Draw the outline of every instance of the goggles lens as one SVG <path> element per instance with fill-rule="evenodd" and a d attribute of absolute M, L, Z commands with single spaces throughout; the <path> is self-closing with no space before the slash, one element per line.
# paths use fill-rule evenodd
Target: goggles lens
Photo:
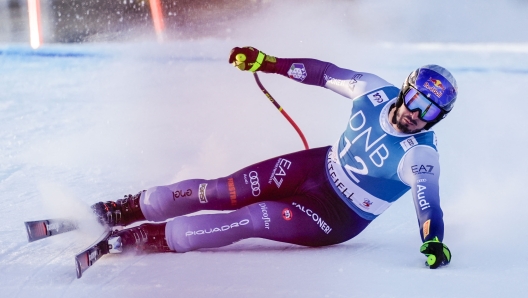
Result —
<path fill-rule="evenodd" d="M 404 101 L 405 105 L 409 111 L 413 112 L 417 110 L 419 111 L 419 118 L 424 121 L 431 122 L 437 119 L 442 113 L 442 109 L 435 105 L 431 100 L 427 98 L 415 89 L 410 87 L 404 96 Z"/>

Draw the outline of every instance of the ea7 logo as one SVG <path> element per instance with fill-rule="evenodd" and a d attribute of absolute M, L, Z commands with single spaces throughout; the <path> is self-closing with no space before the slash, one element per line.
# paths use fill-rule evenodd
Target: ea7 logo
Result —
<path fill-rule="evenodd" d="M 434 175 L 435 174 L 431 172 L 434 168 L 434 166 L 430 165 L 413 165 L 411 168 L 413 174 L 430 174 Z"/>
<path fill-rule="evenodd" d="M 279 158 L 273 170 L 270 178 L 268 182 L 270 185 L 273 181 L 279 189 L 284 180 L 283 178 L 285 177 L 287 173 L 286 172 L 290 167 L 292 163 L 292 162 L 283 158 Z"/>

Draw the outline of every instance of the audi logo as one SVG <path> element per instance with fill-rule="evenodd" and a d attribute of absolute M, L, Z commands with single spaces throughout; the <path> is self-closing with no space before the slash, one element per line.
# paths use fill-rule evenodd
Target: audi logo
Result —
<path fill-rule="evenodd" d="M 261 193 L 259 180 L 258 177 L 258 173 L 255 171 L 251 171 L 249 174 L 250 182 L 252 189 L 252 194 L 254 197 L 258 197 L 260 194 Z"/>

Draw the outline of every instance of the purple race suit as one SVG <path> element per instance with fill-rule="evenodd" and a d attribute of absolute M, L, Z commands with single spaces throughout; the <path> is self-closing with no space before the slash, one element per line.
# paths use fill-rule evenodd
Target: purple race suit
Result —
<path fill-rule="evenodd" d="M 353 100 L 351 115 L 345 130 L 335 145 L 301 151 L 280 156 L 254 164 L 224 177 L 210 180 L 198 179 L 185 180 L 170 185 L 153 187 L 142 193 L 140 200 L 141 210 L 148 221 L 168 221 L 165 228 L 167 243 L 172 250 L 180 252 L 225 246 L 240 240 L 255 237 L 307 246 L 323 246 L 345 242 L 360 233 L 374 219 L 410 189 L 414 199 L 422 241 L 426 241 L 436 237 L 443 239 L 443 223 L 438 184 L 440 169 L 434 131 L 424 131 L 413 134 L 401 134 L 392 127 L 388 118 L 389 108 L 393 106 L 399 90 L 376 75 L 339 68 L 333 64 L 313 59 L 277 59 L 276 72 L 301 83 L 324 87 Z M 232 212 L 184 216 L 202 210 L 226 210 Z"/>

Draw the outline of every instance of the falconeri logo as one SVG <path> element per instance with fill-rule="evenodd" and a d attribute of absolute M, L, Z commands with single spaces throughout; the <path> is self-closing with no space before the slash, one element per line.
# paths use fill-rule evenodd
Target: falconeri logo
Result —
<path fill-rule="evenodd" d="M 306 208 L 302 205 L 294 202 L 292 202 L 293 207 L 294 206 L 311 218 L 321 229 L 325 234 L 329 234 L 332 230 L 332 228 L 316 213 L 310 209 Z"/>

